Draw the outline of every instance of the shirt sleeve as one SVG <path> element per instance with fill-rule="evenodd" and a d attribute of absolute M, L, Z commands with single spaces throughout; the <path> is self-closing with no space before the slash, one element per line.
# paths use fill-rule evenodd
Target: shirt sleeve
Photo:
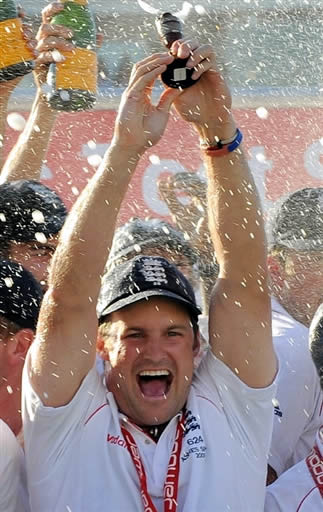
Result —
<path fill-rule="evenodd" d="M 25 364 L 23 375 L 22 398 L 22 411 L 27 472 L 32 464 L 34 480 L 37 480 L 37 468 L 48 468 L 50 474 L 50 468 L 55 466 L 81 430 L 88 415 L 91 411 L 96 409 L 96 404 L 102 404 L 105 400 L 105 387 L 94 366 L 89 372 L 71 401 L 67 405 L 59 407 L 46 407 L 31 385 L 26 364 Z M 38 476 L 42 479 L 42 469 Z"/>
<path fill-rule="evenodd" d="M 299 335 L 294 338 L 274 338 L 275 349 L 278 356 L 280 369 L 277 380 L 277 389 L 272 440 L 269 458 L 269 463 L 274 469 L 278 476 L 307 456 L 312 447 L 316 433 L 322 422 L 322 401 L 323 397 L 315 368 L 311 358 L 307 340 L 308 339 Z"/>
<path fill-rule="evenodd" d="M 303 460 L 285 472 L 272 484 L 266 488 L 265 512 L 305 511 L 317 512 L 322 510 L 322 499 L 319 491 L 307 468 L 305 460 Z"/>
<path fill-rule="evenodd" d="M 17 499 L 19 488 L 21 451 L 18 443 L 13 433 L 5 423 L 0 420 L 0 510 L 7 512 L 16 512 Z"/>
<path fill-rule="evenodd" d="M 210 349 L 203 359 L 195 375 L 196 390 L 203 396 L 212 401 L 224 414 L 234 437 L 238 438 L 249 454 L 254 454 L 255 457 L 268 453 L 272 431 L 273 415 L 273 401 L 276 391 L 276 380 L 266 388 L 252 388 L 248 386 L 236 376 L 227 365 L 214 356 Z"/>

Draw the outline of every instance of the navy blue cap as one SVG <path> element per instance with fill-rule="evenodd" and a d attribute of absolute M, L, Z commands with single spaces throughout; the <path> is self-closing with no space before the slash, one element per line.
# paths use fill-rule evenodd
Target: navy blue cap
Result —
<path fill-rule="evenodd" d="M 195 252 L 189 243 L 184 237 L 182 233 L 177 230 L 169 223 L 158 219 L 149 219 L 132 218 L 125 224 L 117 229 L 114 236 L 112 245 L 107 264 L 109 269 L 123 259 L 136 256 L 140 252 L 144 253 L 146 248 L 152 248 L 165 249 L 170 252 L 186 256 L 192 265 L 196 264 L 197 257 Z"/>
<path fill-rule="evenodd" d="M 67 213 L 65 205 L 56 193 L 52 190 L 39 182 L 32 180 L 20 180 L 1 184 L 0 187 L 0 244 L 2 239 L 7 242 L 32 242 L 37 240 L 36 233 L 43 233 L 47 238 L 60 232 L 65 220 Z"/>
<path fill-rule="evenodd" d="M 22 328 L 29 328 L 35 330 L 37 323 L 39 311 L 43 293 L 40 285 L 33 275 L 19 264 L 15 262 L 7 260 L 0 260 L 0 315 L 10 321 Z"/>
<path fill-rule="evenodd" d="M 286 197 L 281 198 L 268 213 L 267 230 L 269 246 L 277 245 L 300 251 L 323 251 L 323 188 L 304 188 L 293 193 Z"/>
<path fill-rule="evenodd" d="M 111 271 L 105 274 L 103 278 L 101 290 L 97 307 L 97 313 L 99 319 L 113 312 L 123 308 L 138 301 L 151 297 L 158 296 L 172 299 L 180 303 L 188 309 L 195 318 L 201 313 L 201 309 L 197 306 L 194 292 L 192 287 L 189 282 L 177 267 L 164 258 L 151 256 L 138 256 L 130 260 L 120 264 Z"/>

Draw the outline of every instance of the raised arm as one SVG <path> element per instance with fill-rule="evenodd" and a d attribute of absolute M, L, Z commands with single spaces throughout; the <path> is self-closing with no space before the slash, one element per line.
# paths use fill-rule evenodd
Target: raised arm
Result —
<path fill-rule="evenodd" d="M 261 209 L 257 191 L 241 146 L 225 156 L 216 156 L 214 152 L 209 152 L 212 156 L 208 156 L 207 151 L 202 151 L 208 177 L 208 192 L 209 227 L 220 268 L 220 275 L 212 295 L 209 313 L 209 331 L 211 347 L 215 355 L 231 368 L 241 380 L 252 387 L 264 387 L 272 383 L 276 370 L 276 360 L 273 349 L 271 335 L 271 308 L 267 282 L 266 243 Z M 236 133 L 236 127 L 231 111 L 231 96 L 223 78 L 216 69 L 215 55 L 210 46 L 206 45 L 198 48 L 192 43 L 191 65 L 198 67 L 195 76 L 203 74 L 199 82 L 185 92 L 176 100 L 175 105 L 183 118 L 192 123 L 206 146 L 215 146 L 217 141 L 230 139 Z M 187 46 L 176 42 L 171 50 L 188 57 Z"/>
<path fill-rule="evenodd" d="M 103 272 L 114 233 L 116 220 L 121 203 L 138 162 L 145 149 L 158 142 L 166 126 L 169 110 L 174 97 L 180 93 L 175 90 L 164 91 L 157 107 L 153 106 L 150 101 L 151 88 L 158 75 L 166 69 L 166 64 L 172 62 L 173 57 L 167 54 L 158 54 L 147 58 L 136 65 L 133 70 L 128 87 L 122 97 L 112 142 L 99 169 L 85 188 L 73 207 L 62 230 L 60 241 L 53 260 L 49 280 L 49 288 L 42 305 L 37 333 L 29 361 L 32 385 L 39 394 L 46 405 L 55 406 L 66 404 L 71 400 L 85 376 L 94 364 L 97 330 L 96 304 L 100 288 L 100 276 Z"/>
<path fill-rule="evenodd" d="M 3 154 L 3 149 L 5 138 L 5 131 L 7 114 L 7 110 L 10 97 L 15 88 L 19 83 L 22 80 L 23 76 L 19 76 L 11 80 L 0 82 L 0 173 L 4 163 Z M 29 25 L 23 21 L 22 28 L 22 34 L 25 41 L 26 47 L 34 53 L 36 58 L 35 47 L 36 43 L 31 29 Z M 25 14 L 22 8 L 18 8 L 18 16 L 24 21 Z"/>
<path fill-rule="evenodd" d="M 208 225 L 206 191 L 206 183 L 196 173 L 184 172 L 180 172 L 159 181 L 158 185 L 160 194 L 170 210 L 172 219 L 176 225 L 189 239 L 190 243 L 198 255 L 197 262 L 198 275 L 200 282 L 200 291 L 204 314 L 208 315 L 210 299 L 213 288 L 218 275 L 219 270 L 213 245 L 210 235 Z M 188 205 L 183 205 L 179 199 L 178 192 L 182 192 L 189 197 L 190 201 Z"/>
<path fill-rule="evenodd" d="M 3 154 L 3 150 L 5 139 L 5 131 L 7 114 L 7 110 L 10 96 L 17 84 L 21 79 L 20 77 L 6 82 L 0 82 L 0 173 L 4 163 Z"/>
<path fill-rule="evenodd" d="M 41 176 L 42 165 L 46 157 L 47 149 L 51 134 L 58 112 L 50 108 L 45 96 L 43 89 L 47 76 L 48 67 L 60 50 L 71 51 L 75 46 L 68 40 L 71 36 L 70 30 L 63 26 L 50 24 L 51 17 L 60 11 L 64 8 L 64 4 L 56 2 L 47 6 L 42 12 L 42 23 L 36 36 L 37 42 L 36 48 L 38 53 L 35 63 L 34 77 L 37 89 L 36 94 L 31 111 L 23 131 L 20 135 L 16 143 L 10 152 L 3 167 L 0 178 L 0 183 L 23 179 L 30 179 L 39 181 Z M 56 53 L 51 52 L 55 47 Z"/>

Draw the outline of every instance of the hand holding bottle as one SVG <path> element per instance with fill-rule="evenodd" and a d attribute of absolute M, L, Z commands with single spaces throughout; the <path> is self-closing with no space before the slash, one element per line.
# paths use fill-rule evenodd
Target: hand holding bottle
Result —
<path fill-rule="evenodd" d="M 71 29 L 59 24 L 51 24 L 52 17 L 64 10 L 64 4 L 60 2 L 53 2 L 44 8 L 42 12 L 42 23 L 36 35 L 37 44 L 36 49 L 38 53 L 35 68 L 35 79 L 38 86 L 42 85 L 46 82 L 49 65 L 58 61 L 63 62 L 66 60 L 65 53 L 71 52 L 75 47 L 72 41 L 73 32 Z"/>
<path fill-rule="evenodd" d="M 96 30 L 94 18 L 88 6 L 88 0 L 62 0 L 63 5 L 63 9 L 52 17 L 51 24 L 56 25 L 62 25 L 71 30 L 74 48 L 70 54 L 64 54 L 65 60 L 56 62 L 50 65 L 48 76 L 48 83 L 51 87 L 51 91 L 48 95 L 48 100 L 54 109 L 66 111 L 79 111 L 86 110 L 93 107 L 96 100 L 97 76 L 97 60 L 95 51 L 96 47 Z"/>
<path fill-rule="evenodd" d="M 170 87 L 184 89 L 194 85 L 195 81 L 192 77 L 194 69 L 186 67 L 186 64 L 189 58 L 189 55 L 183 58 L 179 56 L 169 65 L 164 73 L 162 73 L 161 78 L 164 84 Z M 173 43 L 178 40 L 183 40 L 182 28 L 182 24 L 179 18 L 168 12 L 165 12 L 158 16 L 155 21 L 157 31 L 164 45 L 171 50 Z"/>
<path fill-rule="evenodd" d="M 222 75 L 217 68 L 215 51 L 211 46 L 207 44 L 199 46 L 196 41 L 179 40 L 174 42 L 171 48 L 172 53 L 180 58 L 189 57 L 186 66 L 196 69 L 191 77 L 199 80 L 195 85 L 187 89 L 178 97 L 174 103 L 176 109 L 183 118 L 188 122 L 192 122 L 202 138 L 214 143 L 214 135 L 221 139 L 229 139 L 234 133 L 235 129 L 235 125 L 232 119 L 231 108 L 232 101 L 230 92 L 226 83 Z"/>

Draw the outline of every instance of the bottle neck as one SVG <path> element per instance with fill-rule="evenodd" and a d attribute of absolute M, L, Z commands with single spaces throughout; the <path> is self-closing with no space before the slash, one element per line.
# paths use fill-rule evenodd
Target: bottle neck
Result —
<path fill-rule="evenodd" d="M 17 11 L 15 3 L 13 0 L 7 0 L 2 2 L 1 1 L 0 12 L 0 22 L 5 21 L 8 19 L 13 19 L 17 17 Z"/>

